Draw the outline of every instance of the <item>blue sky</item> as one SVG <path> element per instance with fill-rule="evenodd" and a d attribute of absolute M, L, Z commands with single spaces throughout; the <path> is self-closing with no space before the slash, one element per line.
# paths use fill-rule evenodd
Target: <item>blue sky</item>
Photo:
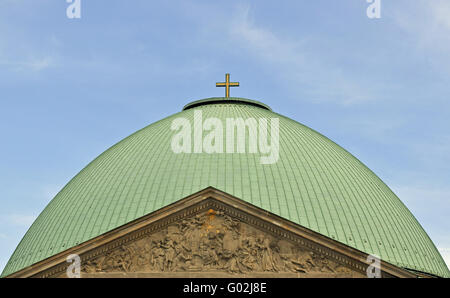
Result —
<path fill-rule="evenodd" d="M 367 0 L 217 1 L 81 0 L 81 19 L 68 19 L 66 13 L 67 3 L 63 0 L 0 0 L 0 252 L 0 272 L 32 222 L 59 190 L 90 161 L 112 145 L 140 128 L 178 111 L 188 102 L 206 97 L 223 96 L 224 88 L 215 88 L 215 82 L 223 81 L 226 71 L 242 85 L 231 90 L 231 95 L 259 100 L 271 106 L 273 110 L 296 120 L 324 134 L 355 155 L 391 187 L 422 224 L 449 265 L 450 261 L 450 133 L 450 0 L 382 0 L 381 19 L 369 19 L 366 14 Z"/>

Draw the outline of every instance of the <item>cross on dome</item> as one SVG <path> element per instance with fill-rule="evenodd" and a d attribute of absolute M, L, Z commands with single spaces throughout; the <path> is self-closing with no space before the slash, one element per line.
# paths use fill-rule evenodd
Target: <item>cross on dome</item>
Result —
<path fill-rule="evenodd" d="M 216 83 L 216 87 L 225 87 L 225 97 L 228 98 L 229 98 L 230 91 L 230 87 L 239 87 L 239 82 L 230 82 L 230 74 L 228 73 L 226 73 L 225 78 L 226 78 L 225 82 L 220 82 Z"/>

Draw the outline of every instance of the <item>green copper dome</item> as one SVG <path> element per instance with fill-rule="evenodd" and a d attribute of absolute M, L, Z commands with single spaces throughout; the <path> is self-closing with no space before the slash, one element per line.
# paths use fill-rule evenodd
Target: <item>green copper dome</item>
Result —
<path fill-rule="evenodd" d="M 213 98 L 188 104 L 183 111 L 145 127 L 108 149 L 88 165 L 62 189 L 37 218 L 23 238 L 3 271 L 3 276 L 10 274 L 156 210 L 207 187 L 212 186 L 277 215 L 367 253 L 379 255 L 383 260 L 401 267 L 448 277 L 450 273 L 438 251 L 419 223 L 392 191 L 370 170 L 348 152 L 321 134 L 295 121 L 273 112 L 267 106 L 255 101 L 236 98 Z M 194 112 L 202 110 L 203 120 L 213 117 L 222 120 L 225 124 L 227 118 L 279 119 L 279 159 L 271 164 L 263 164 L 259 153 L 176 153 L 170 148 L 175 131 L 171 129 L 173 120 L 182 117 L 194 124 Z"/>

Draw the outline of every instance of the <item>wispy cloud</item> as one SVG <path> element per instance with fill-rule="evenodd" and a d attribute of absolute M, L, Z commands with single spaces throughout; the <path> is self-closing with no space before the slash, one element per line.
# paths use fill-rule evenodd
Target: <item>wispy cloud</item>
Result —
<path fill-rule="evenodd" d="M 247 51 L 250 57 L 258 59 L 261 64 L 274 69 L 276 74 L 284 81 L 289 82 L 294 92 L 300 90 L 308 99 L 316 101 L 333 101 L 340 104 L 353 104 L 375 99 L 371 84 L 362 80 L 347 70 L 344 65 L 323 62 L 323 56 L 315 55 L 313 51 L 307 49 L 307 44 L 312 44 L 318 40 L 311 40 L 304 36 L 301 38 L 296 35 L 285 36 L 261 25 L 257 25 L 251 17 L 251 5 L 239 5 L 233 17 L 229 31 L 229 38 L 235 42 L 232 43 L 242 47 Z"/>
<path fill-rule="evenodd" d="M 397 24 L 415 44 L 415 48 L 410 49 L 428 53 L 426 54 L 435 67 L 442 67 L 443 61 L 447 67 L 450 63 L 450 1 L 446 0 L 417 0 L 419 1 L 410 2 L 406 5 L 404 4 L 396 3 L 397 6 L 392 15 Z"/>
<path fill-rule="evenodd" d="M 449 267 L 450 269 L 450 248 L 438 248 L 438 249 L 440 253 L 447 265 L 447 267 Z"/>
<path fill-rule="evenodd" d="M 450 2 L 446 0 L 436 0 L 431 3 L 429 2 L 431 1 L 426 1 L 430 8 L 435 20 L 435 22 L 437 26 L 441 26 L 444 30 L 449 31 L 450 31 Z M 446 37 L 449 38 L 449 36 Z"/>
<path fill-rule="evenodd" d="M 340 127 L 339 128 L 343 131 L 354 134 L 358 134 L 371 141 L 375 141 L 380 144 L 395 144 L 399 142 L 397 132 L 404 126 L 408 125 L 408 121 L 406 119 L 399 117 L 395 118 L 384 115 L 369 115 L 366 114 L 362 115 L 355 115 L 346 119 L 344 119 L 339 123 Z"/>
<path fill-rule="evenodd" d="M 269 63 L 290 63 L 303 64 L 306 62 L 306 58 L 302 52 L 302 41 L 298 40 L 289 40 L 280 36 L 269 30 L 255 24 L 250 15 L 250 5 L 241 5 L 237 9 L 230 27 L 230 38 L 236 38 L 243 42 L 242 44 L 250 50 Z"/>
<path fill-rule="evenodd" d="M 43 187 L 42 187 L 40 192 L 41 192 L 43 200 L 46 202 L 48 202 L 53 199 L 56 195 L 62 188 L 61 186 L 57 185 L 47 185 Z"/>
<path fill-rule="evenodd" d="M 3 222 L 13 226 L 28 227 L 33 223 L 37 216 L 33 215 L 15 214 L 10 214 L 12 215 L 7 215 L 3 220 Z"/>
<path fill-rule="evenodd" d="M 447 217 L 450 212 L 450 189 L 444 189 L 422 184 L 421 186 L 419 182 L 410 185 L 394 186 L 393 189 L 400 198 L 413 208 L 417 208 L 417 211 L 424 215 L 427 215 L 431 218 L 436 216 L 435 220 L 439 220 L 439 216 L 441 216 L 442 224 L 450 227 L 450 223 L 447 219 Z"/>
<path fill-rule="evenodd" d="M 442 247 L 450 246 L 450 236 L 448 232 L 450 229 L 450 223 L 448 220 L 448 214 L 450 214 L 450 188 L 440 188 L 430 185 L 426 185 L 421 181 L 411 181 L 411 185 L 394 186 L 392 189 L 406 205 L 423 226 L 435 243 L 439 243 Z"/>
<path fill-rule="evenodd" d="M 46 57 L 39 58 L 33 59 L 24 59 L 23 61 L 11 60 L 0 60 L 0 65 L 7 67 L 11 70 L 20 72 L 25 71 L 29 71 L 38 72 L 44 70 L 48 68 L 56 65 L 53 58 L 48 56 Z"/>
<path fill-rule="evenodd" d="M 424 136 L 422 140 L 410 144 L 409 149 L 411 153 L 415 160 L 427 168 L 432 170 L 436 173 L 446 172 L 447 175 L 450 168 L 450 158 L 449 154 L 450 150 L 450 134 L 435 134 L 434 136 L 431 132 L 429 136 Z M 450 199 L 450 192 L 449 194 L 449 201 Z"/>
<path fill-rule="evenodd" d="M 0 72 L 12 72 L 37 73 L 59 65 L 63 61 L 58 59 L 62 44 L 53 32 L 45 34 L 35 26 L 28 24 L 25 25 L 17 20 L 26 17 L 19 12 L 23 9 L 24 13 L 36 9 L 35 4 L 28 1 L 17 0 L 15 1 L 3 1 L 2 5 L 9 6 L 0 11 Z M 11 13 L 11 20 L 5 19 L 5 14 Z M 26 4 L 29 7 L 21 7 Z M 33 20 L 27 20 L 32 24 Z M 38 4 L 43 6 L 43 3 Z"/>
<path fill-rule="evenodd" d="M 450 223 L 448 220 L 448 214 L 450 214 L 450 189 L 446 188 L 440 188 L 429 186 L 420 185 L 420 183 L 412 183 L 408 186 L 402 186 L 392 187 L 393 190 L 406 205 L 418 220 L 433 241 L 436 245 L 447 265 L 450 269 L 450 236 L 448 232 L 450 229 Z"/>

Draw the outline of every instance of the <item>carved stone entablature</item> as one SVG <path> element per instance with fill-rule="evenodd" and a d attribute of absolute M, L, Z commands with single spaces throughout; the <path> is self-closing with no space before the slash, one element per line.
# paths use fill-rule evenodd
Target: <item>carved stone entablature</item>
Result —
<path fill-rule="evenodd" d="M 208 188 L 152 213 L 23 270 L 15 275 L 19 277 L 66 277 L 66 271 L 69 264 L 65 261 L 69 254 L 78 254 L 81 258 L 81 277 L 287 277 L 365 277 L 368 264 L 364 263 L 368 255 L 258 208 L 239 199 L 212 188 Z M 415 277 L 411 273 L 393 265 L 382 262 L 382 277 Z"/>
<path fill-rule="evenodd" d="M 308 272 L 325 273 L 352 276 L 358 275 L 354 271 L 343 265 L 320 254 L 289 240 L 269 234 L 227 214 L 223 211 L 209 209 L 193 216 L 182 219 L 138 240 L 120 246 L 103 255 L 87 261 L 82 268 L 82 272 L 90 274 L 101 272 L 224 272 L 231 274 L 247 274 L 255 272 L 269 272 L 275 274 L 281 272 L 308 273 Z"/>

